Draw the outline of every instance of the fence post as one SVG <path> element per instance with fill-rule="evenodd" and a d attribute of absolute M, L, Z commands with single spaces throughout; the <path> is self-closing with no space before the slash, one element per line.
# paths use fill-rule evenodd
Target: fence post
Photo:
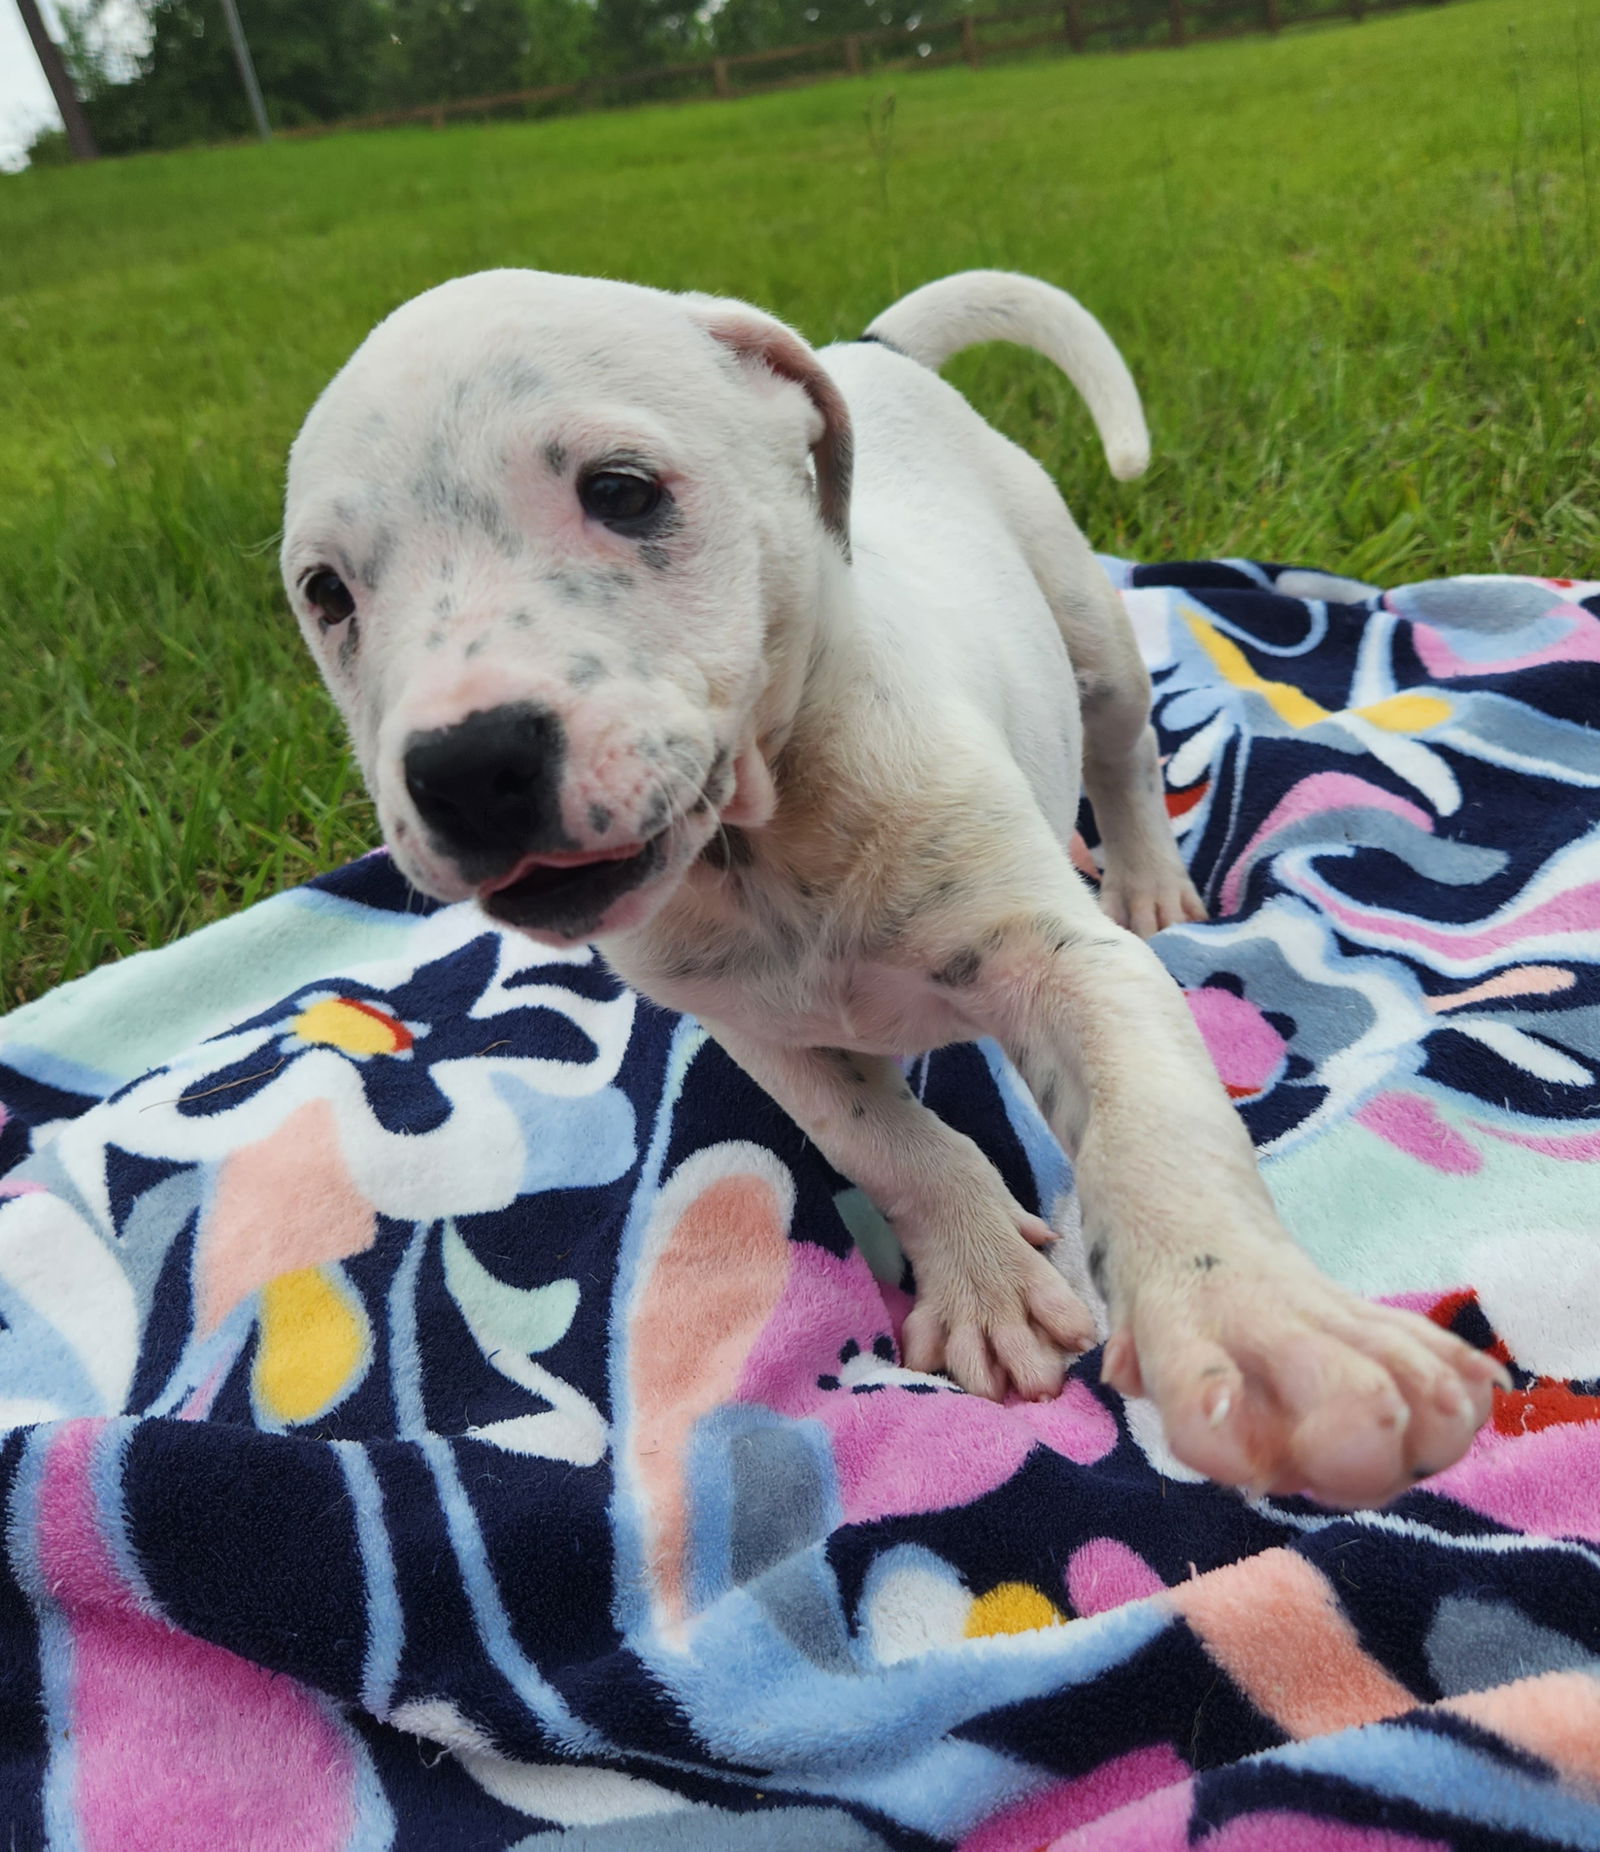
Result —
<path fill-rule="evenodd" d="M 850 34 L 845 36 L 843 42 L 846 67 L 848 73 L 853 76 L 860 76 L 862 69 L 860 41 L 857 35 Z"/>
<path fill-rule="evenodd" d="M 431 112 L 432 126 L 437 130 L 443 130 L 446 124 L 446 117 L 443 109 L 437 108 Z"/>
<path fill-rule="evenodd" d="M 1187 35 L 1185 16 L 1185 0 L 1169 0 L 1170 41 L 1173 46 L 1182 46 L 1186 43 Z"/>
<path fill-rule="evenodd" d="M 1072 50 L 1077 53 L 1082 53 L 1085 49 L 1085 35 L 1082 15 L 1081 0 L 1064 0 L 1064 24 L 1066 37 Z"/>
<path fill-rule="evenodd" d="M 973 17 L 969 14 L 962 14 L 961 19 L 961 44 L 963 55 L 972 68 L 979 68 L 981 61 L 977 45 Z"/>
<path fill-rule="evenodd" d="M 714 87 L 717 98 L 728 99 L 731 95 L 731 89 L 726 58 L 713 58 L 711 66 Z"/>
<path fill-rule="evenodd" d="M 1266 28 L 1269 32 L 1276 33 L 1280 30 L 1281 24 L 1280 0 L 1264 0 L 1264 11 Z"/>

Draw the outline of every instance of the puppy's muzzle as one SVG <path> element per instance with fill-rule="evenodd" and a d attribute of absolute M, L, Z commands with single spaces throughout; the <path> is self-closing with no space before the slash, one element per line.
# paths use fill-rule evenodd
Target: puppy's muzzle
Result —
<path fill-rule="evenodd" d="M 476 888 L 485 910 L 507 924 L 579 938 L 594 928 L 616 900 L 656 872 L 665 856 L 661 837 L 608 850 L 582 851 L 564 827 L 560 795 L 567 755 L 565 731 L 559 716 L 530 702 L 474 712 L 452 726 L 413 734 L 405 747 L 403 766 L 407 791 L 437 853 L 447 857 Z"/>
<path fill-rule="evenodd" d="M 560 808 L 560 784 L 566 756 L 565 733 L 559 718 L 547 710 L 525 702 L 472 713 L 453 726 L 412 734 L 404 754 L 405 783 L 417 813 L 439 850 L 457 863 L 468 879 L 481 880 L 502 872 L 517 857 L 533 852 L 570 850 L 578 846 L 564 833 Z"/>

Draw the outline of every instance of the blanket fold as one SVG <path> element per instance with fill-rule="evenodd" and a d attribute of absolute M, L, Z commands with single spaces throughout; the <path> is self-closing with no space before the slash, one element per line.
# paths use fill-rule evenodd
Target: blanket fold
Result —
<path fill-rule="evenodd" d="M 1106 1387 L 1091 1352 L 1053 1405 L 995 1407 L 898 1363 L 910 1276 L 882 1218 L 698 1029 L 627 992 L 592 951 L 556 954 L 410 892 L 381 853 L 146 956 L 95 972 L 0 1021 L 0 1782 L 11 1846 L 67 1852 L 768 1852 L 1264 1852 L 1600 1845 L 1600 736 L 1600 585 L 1466 577 L 1389 590 L 1238 560 L 1140 568 L 1110 561 L 1153 671 L 1171 817 L 1214 918 L 1157 940 L 1258 1146 L 1284 1218 L 1322 1266 L 1358 1290 L 1417 1308 L 1509 1363 L 1515 1383 L 1467 1459 L 1380 1513 L 1344 1514 L 1206 1485 L 1168 1454 L 1152 1410 Z M 1074 1225 L 1071 1170 L 998 1050 L 973 1045 L 910 1063 L 912 1087 L 993 1157 L 1019 1201 Z"/>

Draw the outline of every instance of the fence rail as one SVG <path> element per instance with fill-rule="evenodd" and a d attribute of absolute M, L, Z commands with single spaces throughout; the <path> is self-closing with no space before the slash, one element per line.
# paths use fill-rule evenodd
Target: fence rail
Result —
<path fill-rule="evenodd" d="M 920 25 L 880 27 L 832 38 L 481 96 L 459 99 L 279 130 L 280 135 L 302 138 L 355 130 L 429 123 L 439 128 L 460 117 L 565 108 L 581 111 L 615 106 L 631 99 L 690 101 L 708 97 L 724 100 L 855 76 L 965 63 L 975 69 L 992 60 L 1055 47 L 1077 54 L 1093 51 L 1177 47 L 1338 21 L 1358 23 L 1376 14 L 1447 4 L 1449 0 L 1166 0 L 1165 9 L 1130 10 L 1102 0 L 1038 0 L 982 14 L 965 13 Z M 1009 30 L 1044 21 L 1049 29 L 1028 33 Z M 781 66 L 808 66 L 781 75 Z"/>

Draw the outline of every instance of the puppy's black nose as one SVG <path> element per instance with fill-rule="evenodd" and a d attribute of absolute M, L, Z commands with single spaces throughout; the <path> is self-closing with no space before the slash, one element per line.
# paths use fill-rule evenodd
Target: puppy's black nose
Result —
<path fill-rule="evenodd" d="M 460 861 L 469 878 L 480 878 L 503 868 L 510 857 L 571 847 L 562 829 L 559 796 L 565 753 L 564 729 L 558 716 L 528 702 L 471 713 L 454 726 L 412 734 L 403 756 L 406 783 L 417 812 L 440 848 Z"/>

